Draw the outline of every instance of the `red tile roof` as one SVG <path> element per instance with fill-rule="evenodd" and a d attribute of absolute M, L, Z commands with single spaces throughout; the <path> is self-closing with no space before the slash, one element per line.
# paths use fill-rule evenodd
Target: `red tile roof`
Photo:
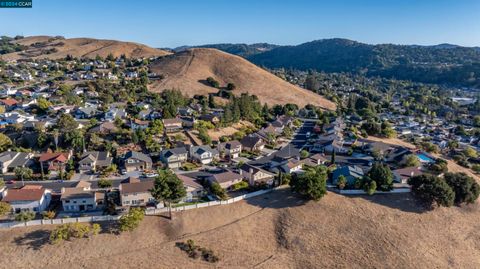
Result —
<path fill-rule="evenodd" d="M 54 161 L 61 162 L 65 163 L 69 158 L 68 154 L 66 153 L 44 153 L 40 156 L 39 161 L 41 162 L 45 162 L 45 161 L 49 162 Z"/>
<path fill-rule="evenodd" d="M 9 189 L 7 190 L 7 194 L 3 197 L 2 201 L 6 202 L 25 201 L 36 201 L 41 200 L 42 197 L 45 193 L 46 189 L 42 188 L 43 187 L 37 188 L 33 188 L 28 185 L 20 189 Z"/>
<path fill-rule="evenodd" d="M 4 105 L 11 106 L 16 105 L 18 103 L 15 99 L 9 98 L 5 99 L 1 99 L 0 102 L 4 104 Z"/>

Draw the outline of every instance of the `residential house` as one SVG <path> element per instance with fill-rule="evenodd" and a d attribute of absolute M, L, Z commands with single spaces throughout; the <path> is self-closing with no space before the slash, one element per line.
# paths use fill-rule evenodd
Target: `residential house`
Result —
<path fill-rule="evenodd" d="M 343 166 L 333 171 L 332 180 L 333 184 L 337 185 L 338 181 L 338 178 L 343 175 L 346 179 L 347 183 L 347 185 L 354 185 L 356 180 L 360 179 L 364 176 L 364 172 L 363 171 L 359 166 L 353 165 L 354 166 L 350 165 L 346 166 Z"/>
<path fill-rule="evenodd" d="M 104 116 L 104 120 L 107 121 L 113 122 L 116 118 L 122 119 L 122 120 L 126 118 L 127 117 L 127 113 L 124 108 L 116 107 L 112 107 L 109 111 L 105 112 Z"/>
<path fill-rule="evenodd" d="M 154 181 L 151 180 L 147 181 L 141 181 L 134 178 L 129 178 L 126 183 L 121 183 L 119 187 L 121 206 L 144 206 L 155 203 L 155 200 L 151 194 L 150 190 L 154 188 Z"/>
<path fill-rule="evenodd" d="M 89 132 L 94 133 L 109 134 L 114 133 L 118 131 L 118 129 L 113 122 L 103 122 L 96 126 L 91 128 L 89 131 Z"/>
<path fill-rule="evenodd" d="M 199 118 L 199 120 L 210 122 L 215 125 L 220 122 L 220 118 L 216 115 L 212 114 L 204 114 L 206 115 L 201 115 Z"/>
<path fill-rule="evenodd" d="M 19 102 L 12 98 L 7 98 L 5 99 L 0 99 L 0 105 L 4 107 L 5 109 L 5 111 L 10 111 L 16 108 Z"/>
<path fill-rule="evenodd" d="M 91 152 L 87 152 L 83 153 L 78 163 L 80 172 L 94 171 L 98 171 L 108 167 L 112 164 L 113 159 L 108 151 L 89 151 Z"/>
<path fill-rule="evenodd" d="M 221 157 L 224 158 L 231 160 L 239 157 L 242 150 L 242 145 L 239 141 L 235 140 L 231 140 L 233 141 L 229 141 L 218 144 L 217 148 L 220 153 Z"/>
<path fill-rule="evenodd" d="M 131 123 L 131 128 L 134 130 L 144 130 L 148 128 L 149 126 L 149 121 L 145 121 L 137 119 L 134 119 Z"/>
<path fill-rule="evenodd" d="M 249 185 L 254 186 L 254 185 L 263 184 L 272 185 L 274 181 L 275 174 L 267 171 L 261 168 L 253 166 L 249 164 L 245 163 L 240 168 L 240 175 L 245 179 L 248 181 Z"/>
<path fill-rule="evenodd" d="M 265 143 L 260 137 L 253 135 L 248 135 L 241 139 L 240 143 L 241 143 L 243 150 L 254 152 L 252 151 L 260 151 L 264 148 L 265 144 Z"/>
<path fill-rule="evenodd" d="M 163 119 L 163 121 L 165 132 L 169 133 L 176 132 L 183 130 L 182 121 L 182 120 L 178 118 L 175 118 L 171 119 Z"/>
<path fill-rule="evenodd" d="M 140 152 L 130 151 L 125 154 L 125 155 L 123 159 L 125 170 L 128 172 L 134 171 L 138 171 L 151 170 L 152 168 L 152 159 L 147 155 Z"/>
<path fill-rule="evenodd" d="M 4 191 L 2 201 L 10 204 L 13 212 L 18 213 L 24 211 L 30 211 L 34 212 L 39 213 L 46 210 L 50 203 L 51 199 L 51 190 L 46 189 L 39 185 L 25 185 L 24 187 L 17 189 L 7 189 Z"/>
<path fill-rule="evenodd" d="M 407 168 L 403 168 L 397 169 L 392 171 L 394 176 L 394 181 L 400 183 L 407 183 L 409 178 L 423 174 L 423 172 L 421 169 L 421 167 L 405 167 Z"/>
<path fill-rule="evenodd" d="M 209 175 L 206 179 L 210 182 L 210 184 L 214 183 L 218 183 L 223 189 L 230 189 L 232 185 L 233 185 L 242 181 L 244 177 L 240 174 L 229 171 L 228 171 L 220 173 L 214 174 Z"/>
<path fill-rule="evenodd" d="M 69 212 L 76 212 L 91 211 L 100 209 L 104 206 L 105 195 L 103 192 L 95 191 L 91 190 L 90 183 L 81 181 L 74 187 L 61 189 L 61 199 L 63 210 Z"/>
<path fill-rule="evenodd" d="M 184 197 L 184 201 L 189 202 L 197 200 L 201 198 L 205 193 L 205 191 L 202 185 L 200 184 L 194 179 L 181 174 L 177 174 L 177 177 L 182 181 L 185 188 L 187 194 L 185 199 Z"/>
<path fill-rule="evenodd" d="M 20 152 L 6 151 L 1 153 L 0 154 L 0 168 L 2 173 L 4 174 L 8 172 L 13 172 L 15 168 L 20 167 L 28 167 L 32 165 L 33 164 L 33 160 L 32 159 L 33 155 L 32 153 Z"/>
<path fill-rule="evenodd" d="M 98 115 L 99 113 L 99 112 L 95 106 L 87 106 L 85 107 L 79 107 L 75 112 L 75 117 L 78 119 L 89 119 L 94 117 Z"/>
<path fill-rule="evenodd" d="M 203 146 L 192 146 L 190 149 L 190 155 L 191 159 L 198 162 L 203 164 L 207 164 L 211 163 L 214 159 L 218 159 L 219 158 L 219 154 L 217 150 L 213 149 L 209 146 L 201 145 Z"/>
<path fill-rule="evenodd" d="M 188 157 L 188 153 L 185 147 L 175 147 L 177 148 L 163 150 L 160 155 L 160 159 L 167 167 L 172 169 L 179 168 L 181 167 L 183 163 L 187 161 Z"/>
<path fill-rule="evenodd" d="M 48 171 L 56 172 L 63 171 L 65 170 L 66 164 L 71 157 L 71 153 L 65 153 L 59 152 L 55 153 L 47 152 L 42 154 L 41 153 L 39 160 L 41 168 L 44 172 L 44 173 L 48 173 Z"/>

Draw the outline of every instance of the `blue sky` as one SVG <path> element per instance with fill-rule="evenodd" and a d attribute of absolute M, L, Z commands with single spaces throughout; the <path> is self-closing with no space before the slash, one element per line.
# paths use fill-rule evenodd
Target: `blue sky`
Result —
<path fill-rule="evenodd" d="M 347 38 L 367 43 L 424 44 L 450 43 L 468 46 L 480 46 L 480 0 L 345 0 L 326 1 L 288 0 L 243 0 L 239 1 L 215 0 L 144 1 L 140 0 L 33 0 L 33 9 L 0 9 L 0 35 L 62 35 L 66 37 L 89 37 L 139 42 L 155 47 L 173 47 L 187 44 L 194 45 L 214 43 L 245 43 L 266 42 L 284 45 L 293 45 L 317 39 L 337 37 Z"/>

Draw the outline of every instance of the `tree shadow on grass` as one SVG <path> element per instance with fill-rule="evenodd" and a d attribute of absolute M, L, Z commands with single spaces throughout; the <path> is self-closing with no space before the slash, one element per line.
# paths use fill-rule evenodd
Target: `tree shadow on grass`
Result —
<path fill-rule="evenodd" d="M 287 188 L 276 189 L 269 193 L 246 199 L 244 200 L 249 204 L 254 205 L 263 208 L 274 208 L 276 209 L 292 207 L 301 206 L 307 203 L 309 201 L 304 199 L 299 195 L 292 192 L 290 188 L 286 187 Z"/>
<path fill-rule="evenodd" d="M 400 210 L 404 212 L 414 213 L 421 214 L 430 211 L 431 209 L 423 204 L 411 193 L 391 193 L 389 194 L 362 195 L 344 195 L 345 197 L 350 198 L 361 198 L 380 205 Z"/>
<path fill-rule="evenodd" d="M 34 230 L 36 231 L 29 232 L 21 236 L 15 238 L 13 242 L 17 245 L 22 246 L 26 246 L 30 249 L 38 250 L 42 248 L 45 244 L 49 244 L 50 232 L 51 231 L 45 230 Z"/>

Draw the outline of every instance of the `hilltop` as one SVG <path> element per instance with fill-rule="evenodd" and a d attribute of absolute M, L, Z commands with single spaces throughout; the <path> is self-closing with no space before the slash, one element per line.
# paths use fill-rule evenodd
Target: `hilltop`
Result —
<path fill-rule="evenodd" d="M 264 268 L 469 268 L 478 268 L 480 264 L 480 238 L 478 233 L 480 212 L 478 203 L 465 207 L 441 208 L 425 212 L 409 194 L 398 194 L 348 197 L 329 192 L 320 202 L 305 202 L 292 195 L 288 188 L 273 193 L 229 205 L 198 209 L 175 214 L 173 222 L 159 217 L 147 217 L 136 231 L 119 235 L 104 233 L 90 239 L 85 239 L 53 245 L 48 244 L 48 232 L 53 226 L 22 228 L 0 232 L 0 258 L 8 261 L 8 268 L 111 268 L 114 260 L 117 268 L 130 268 L 136 266 L 144 268 Z M 176 242 L 183 242 L 192 238 L 195 243 L 213 250 L 221 258 L 217 265 L 190 258 L 175 246 Z"/>
<path fill-rule="evenodd" d="M 303 106 L 309 103 L 320 107 L 331 110 L 335 109 L 335 104 L 319 95 L 291 84 L 249 62 L 243 58 L 214 49 L 202 48 L 195 48 L 183 51 L 157 59 L 150 67 L 152 71 L 164 77 L 165 78 L 155 83 L 149 88 L 154 91 L 161 91 L 165 89 L 179 89 L 187 95 L 192 96 L 197 94 L 204 95 L 210 93 L 215 93 L 219 90 L 210 86 L 205 81 L 208 77 L 212 77 L 218 81 L 222 87 L 229 83 L 233 83 L 237 86 L 233 93 L 237 95 L 248 92 L 257 96 L 262 103 L 277 104 L 293 103 L 298 105 Z"/>
<path fill-rule="evenodd" d="M 57 59 L 64 58 L 68 55 L 81 58 L 94 58 L 98 55 L 102 57 L 106 57 L 110 54 L 116 57 L 120 56 L 124 53 L 127 57 L 138 58 L 144 57 L 163 56 L 170 53 L 162 50 L 149 47 L 145 45 L 131 42 L 125 42 L 112 40 L 108 40 L 88 38 L 76 38 L 66 39 L 62 37 L 42 36 L 32 36 L 12 41 L 10 41 L 23 46 L 21 51 L 1 55 L 0 58 L 4 60 L 35 59 L 47 58 L 50 59 Z"/>

